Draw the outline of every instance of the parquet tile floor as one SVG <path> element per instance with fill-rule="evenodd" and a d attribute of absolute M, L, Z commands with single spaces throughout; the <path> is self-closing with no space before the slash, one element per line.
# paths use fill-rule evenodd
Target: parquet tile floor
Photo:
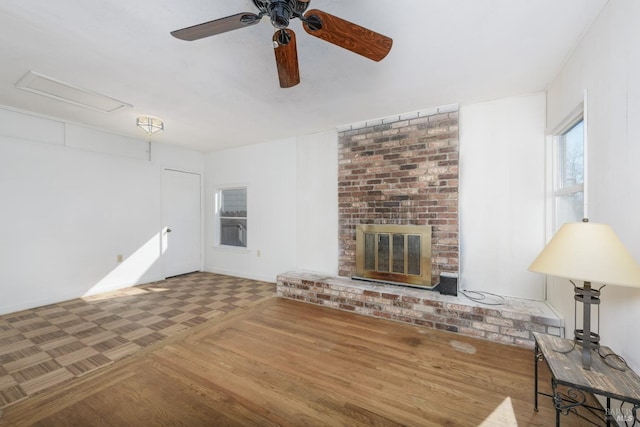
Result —
<path fill-rule="evenodd" d="M 46 389 L 94 371 L 133 354 L 148 346 L 186 329 L 203 323 L 210 319 L 275 295 L 275 284 L 208 273 L 199 272 L 121 290 L 32 309 L 0 316 L 0 409 Z"/>

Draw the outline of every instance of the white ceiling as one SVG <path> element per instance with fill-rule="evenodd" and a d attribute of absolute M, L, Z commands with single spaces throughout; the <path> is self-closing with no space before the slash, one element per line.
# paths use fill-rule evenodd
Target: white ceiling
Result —
<path fill-rule="evenodd" d="M 295 18 L 289 27 L 296 31 L 301 83 L 290 89 L 280 89 L 271 44 L 272 28 L 267 17 L 257 25 L 193 42 L 174 39 L 170 31 L 241 12 L 256 12 L 251 0 L 138 0 L 134 1 L 60 0 L 1 0 L 0 5 L 0 104 L 143 139 L 146 135 L 135 127 L 135 117 L 146 114 L 164 119 L 166 132 L 152 136 L 155 140 L 206 151 L 317 132 L 355 122 L 456 103 L 464 104 L 544 90 L 608 0 L 311 0 L 311 6 L 386 35 L 395 40 L 391 53 L 379 64 L 308 35 Z M 17 89 L 14 85 L 30 70 L 134 105 L 113 113 L 96 112 Z"/>

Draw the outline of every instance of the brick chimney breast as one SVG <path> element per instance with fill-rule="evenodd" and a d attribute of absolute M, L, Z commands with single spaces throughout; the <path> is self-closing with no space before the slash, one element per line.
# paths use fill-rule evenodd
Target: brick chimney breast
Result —
<path fill-rule="evenodd" d="M 339 250 L 339 276 L 351 277 L 356 273 L 356 224 L 432 225 L 432 284 L 438 283 L 440 272 L 457 272 L 459 264 L 458 194 L 459 141 L 458 130 L 458 107 L 454 106 L 407 114 L 345 128 L 339 132 L 338 162 Z"/>

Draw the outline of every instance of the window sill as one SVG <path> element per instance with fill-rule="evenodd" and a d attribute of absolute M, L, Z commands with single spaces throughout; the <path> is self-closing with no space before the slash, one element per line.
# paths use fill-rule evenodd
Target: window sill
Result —
<path fill-rule="evenodd" d="M 220 245 L 216 245 L 212 247 L 212 248 L 217 251 L 223 252 L 227 252 L 243 254 L 248 254 L 252 251 L 251 250 L 245 247 L 239 247 Z"/>

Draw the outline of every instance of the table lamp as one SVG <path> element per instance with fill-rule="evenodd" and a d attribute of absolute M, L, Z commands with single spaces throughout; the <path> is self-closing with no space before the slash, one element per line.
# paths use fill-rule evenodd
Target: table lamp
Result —
<path fill-rule="evenodd" d="M 616 285 L 640 288 L 640 267 L 631 256 L 610 226 L 603 224 L 590 223 L 585 219 L 581 222 L 564 224 L 529 267 L 530 271 L 563 278 L 583 281 L 583 287 L 574 286 L 575 291 L 574 300 L 583 304 L 583 329 L 574 329 L 574 343 L 582 346 L 582 367 L 588 371 L 591 366 L 591 350 L 599 350 L 600 335 L 591 330 L 591 307 L 600 303 L 600 289 L 591 288 L 592 281 L 606 285 Z"/>

